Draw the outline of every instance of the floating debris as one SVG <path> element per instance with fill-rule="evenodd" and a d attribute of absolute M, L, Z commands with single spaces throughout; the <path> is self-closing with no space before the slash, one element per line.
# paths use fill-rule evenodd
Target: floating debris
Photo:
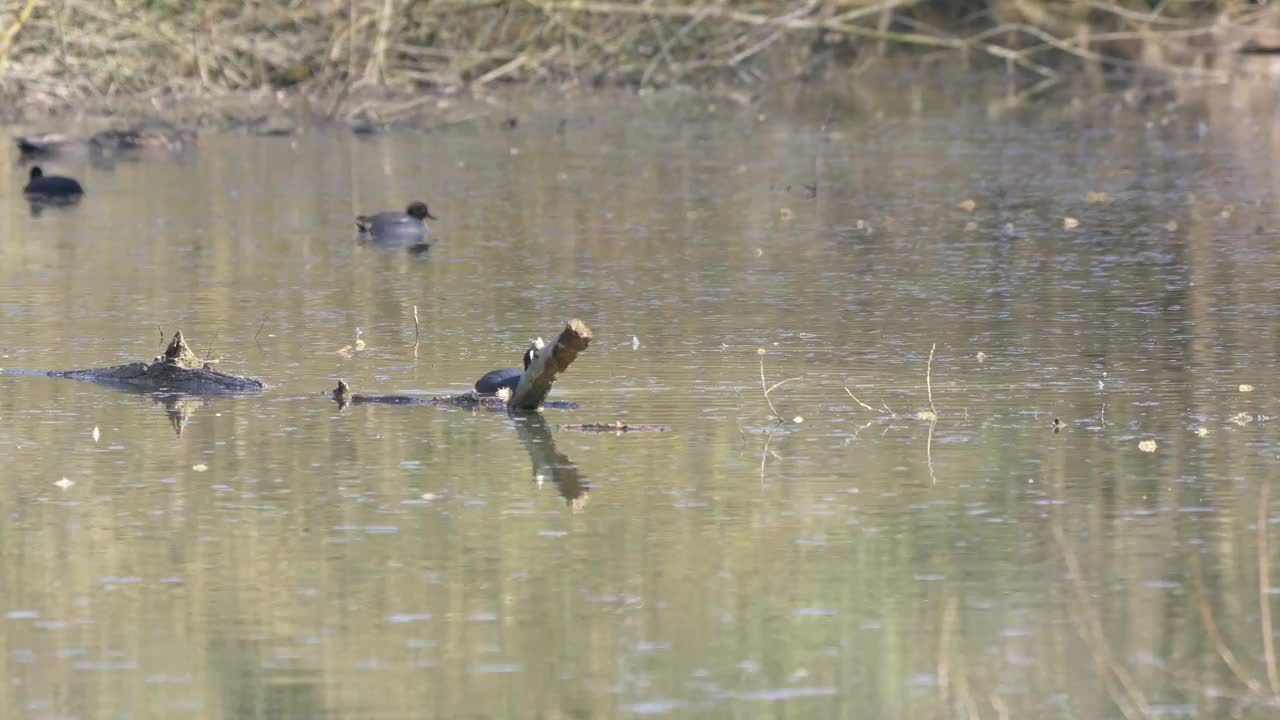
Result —
<path fill-rule="evenodd" d="M 1207 428 L 1199 427 L 1194 430 L 1195 434 L 1200 437 L 1204 437 L 1209 436 L 1210 432 Z"/>
<path fill-rule="evenodd" d="M 785 221 L 790 220 L 794 217 L 794 213 L 789 207 L 784 207 L 779 210 L 779 218 Z"/>
<path fill-rule="evenodd" d="M 798 415 L 797 415 L 792 420 L 794 424 L 801 424 L 804 422 L 804 418 L 802 416 Z"/>
<path fill-rule="evenodd" d="M 557 425 L 556 430 L 583 432 L 613 432 L 617 433 L 632 432 L 654 432 L 659 433 L 672 432 L 670 427 L 659 425 L 629 425 L 619 420 L 612 423 L 593 423 Z"/>
<path fill-rule="evenodd" d="M 1058 433 L 1064 427 L 1064 423 L 1057 417 L 1055 417 L 1052 422 L 1053 433 Z"/>
<path fill-rule="evenodd" d="M 1171 220 L 1164 225 L 1165 229 L 1170 232 L 1175 232 L 1179 229 L 1179 224 L 1175 221 Z"/>
<path fill-rule="evenodd" d="M 1238 387 L 1238 391 L 1242 393 L 1246 393 L 1253 392 L 1255 388 L 1249 384 L 1240 384 Z"/>
<path fill-rule="evenodd" d="M 1079 220 L 1073 217 L 1063 217 L 1063 228 L 1069 230 L 1077 228 L 1080 224 Z"/>
<path fill-rule="evenodd" d="M 1109 195 L 1105 192 L 1091 191 L 1086 194 L 1086 202 L 1091 204 L 1106 203 L 1110 201 Z"/>
<path fill-rule="evenodd" d="M 966 199 L 959 203 L 958 207 L 964 211 L 970 213 L 974 212 L 976 208 L 976 202 L 972 199 Z"/>
<path fill-rule="evenodd" d="M 978 362 L 983 363 L 987 356 L 985 352 L 979 351 L 975 356 Z"/>
<path fill-rule="evenodd" d="M 1144 440 L 1139 442 L 1138 446 L 1141 451 L 1149 453 L 1154 453 L 1157 449 L 1158 445 L 1155 440 Z"/>
<path fill-rule="evenodd" d="M 192 466 L 192 470 L 195 472 L 206 472 L 210 468 L 205 464 L 199 463 Z"/>
<path fill-rule="evenodd" d="M 64 490 L 72 487 L 75 483 L 64 476 L 59 480 L 53 483 L 58 487 Z"/>
<path fill-rule="evenodd" d="M 100 438 L 100 434 L 99 427 L 95 425 L 92 431 L 91 435 L 94 442 L 97 443 Z"/>

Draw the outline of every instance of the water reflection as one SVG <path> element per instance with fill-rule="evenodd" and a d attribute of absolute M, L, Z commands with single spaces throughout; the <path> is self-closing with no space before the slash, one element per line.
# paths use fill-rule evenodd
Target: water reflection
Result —
<path fill-rule="evenodd" d="M 217 339 L 228 364 L 271 383 L 263 394 L 204 408 L 179 396 L 130 394 L 46 377 L 0 375 L 0 629 L 11 664 L 0 716 L 121 715 L 149 706 L 222 717 L 734 715 L 744 717 L 1269 717 L 1274 714 L 1275 480 L 1278 233 L 1271 128 L 1230 101 L 1132 109 L 1120 98 L 992 119 L 963 87 L 916 97 L 925 112 L 874 111 L 852 96 L 745 107 L 693 96 L 528 110 L 511 130 L 479 123 L 427 133 L 393 130 L 366 139 L 320 128 L 281 141 L 240 132 L 212 134 L 184 156 L 83 171 L 92 194 L 80 207 L 30 221 L 12 175 L 0 249 L 0 365 L 33 368 L 106 366 L 153 353 L 156 323 Z M 582 315 L 599 337 L 558 383 L 543 419 L 444 407 L 367 406 L 341 411 L 319 392 L 343 376 L 355 387 L 419 400 L 460 393 L 554 320 Z M 418 259 L 354 242 L 352 216 L 428 196 L 449 238 Z M 670 427 L 677 432 L 610 435 L 550 430 L 598 420 Z M 760 348 L 771 379 L 798 378 L 761 397 Z M 556 494 L 514 477 L 555 482 Z M 154 422 L 157 401 L 173 425 Z"/>
<path fill-rule="evenodd" d="M 532 474 L 534 482 L 539 486 L 548 481 L 553 483 L 560 494 L 575 512 L 581 512 L 587 504 L 590 487 L 573 462 L 563 453 L 558 450 L 551 429 L 541 413 L 528 413 L 512 416 L 518 435 L 532 462 Z"/>
<path fill-rule="evenodd" d="M 39 216 L 49 209 L 61 209 L 72 208 L 80 203 L 83 195 L 59 196 L 26 195 L 26 199 L 30 216 L 34 218 Z"/>
<path fill-rule="evenodd" d="M 202 397 L 188 395 L 168 393 L 153 393 L 149 395 L 153 401 L 163 406 L 165 412 L 176 435 L 181 438 L 184 429 L 197 409 L 204 407 L 208 401 Z"/>

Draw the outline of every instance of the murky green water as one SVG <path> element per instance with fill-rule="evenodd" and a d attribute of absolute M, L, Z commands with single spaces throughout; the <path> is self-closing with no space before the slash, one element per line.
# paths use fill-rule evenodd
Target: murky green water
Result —
<path fill-rule="evenodd" d="M 993 119 L 959 93 L 925 101 L 927 112 L 872 112 L 854 100 L 835 100 L 829 136 L 818 135 L 828 102 L 816 98 L 793 109 L 691 100 L 602 102 L 528 112 L 514 131 L 486 125 L 362 138 L 319 128 L 289 139 L 207 131 L 189 156 L 103 167 L 50 165 L 79 175 L 89 192 L 79 207 L 31 216 L 20 194 L 25 170 L 1 150 L 0 367 L 53 369 L 107 365 L 150 357 L 176 327 L 223 369 L 266 379 L 262 396 L 177 403 L 66 380 L 0 375 L 0 655 L 4 667 L 0 717 L 697 717 L 999 718 L 1270 717 L 1273 713 L 1276 546 L 1278 425 L 1255 417 L 1279 415 L 1280 236 L 1270 121 L 1225 107 L 1096 107 Z M 551 395 L 582 408 L 546 411 L 544 422 L 429 407 L 338 406 L 321 395 L 343 377 L 363 393 L 460 392 L 487 369 L 516 365 L 529 338 L 551 335 L 572 315 L 588 321 L 597 337 Z M 352 215 L 429 202 L 439 244 L 424 256 L 354 243 Z M 556 424 L 620 421 L 669 425 L 673 433 L 613 435 L 558 431 Z M 761 389 L 761 362 L 773 404 L 787 423 L 774 423 Z"/>

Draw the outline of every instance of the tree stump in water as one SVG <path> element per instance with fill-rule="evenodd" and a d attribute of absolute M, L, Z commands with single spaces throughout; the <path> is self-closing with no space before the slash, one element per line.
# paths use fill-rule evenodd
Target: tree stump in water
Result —
<path fill-rule="evenodd" d="M 580 353 L 586 350 L 592 339 L 592 331 L 581 319 L 570 320 L 555 341 L 536 351 L 533 361 L 523 375 L 508 404 L 510 410 L 527 412 L 537 410 L 544 402 L 558 374 L 567 369 Z"/>

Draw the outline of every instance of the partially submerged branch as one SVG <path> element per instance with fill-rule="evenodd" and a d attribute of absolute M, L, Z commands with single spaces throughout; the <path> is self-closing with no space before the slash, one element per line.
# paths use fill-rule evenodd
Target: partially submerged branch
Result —
<path fill-rule="evenodd" d="M 570 320 L 556 339 L 542 348 L 535 351 L 534 358 L 524 373 L 509 403 L 510 409 L 514 411 L 534 411 L 541 407 L 559 373 L 565 371 L 581 352 L 586 350 L 592 339 L 592 331 L 581 319 Z"/>

